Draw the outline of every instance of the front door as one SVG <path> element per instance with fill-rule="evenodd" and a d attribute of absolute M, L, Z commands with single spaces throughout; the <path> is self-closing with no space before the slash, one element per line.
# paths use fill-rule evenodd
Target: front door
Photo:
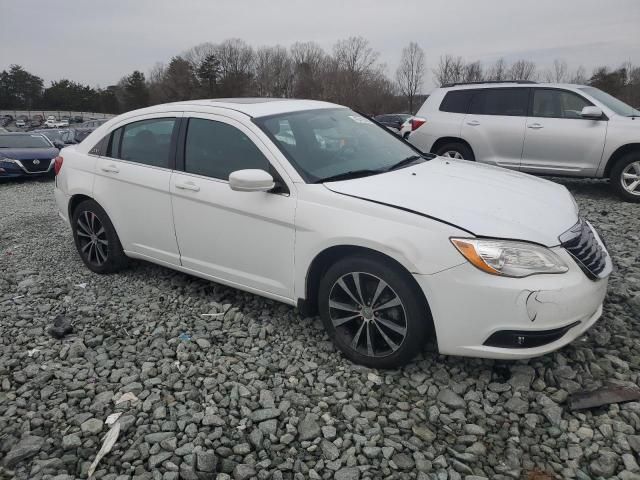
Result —
<path fill-rule="evenodd" d="M 585 106 L 592 106 L 591 102 L 576 93 L 566 90 L 546 88 L 534 88 L 531 113 L 527 120 L 521 170 L 532 173 L 589 176 L 595 175 L 603 153 L 608 122 L 605 118 L 597 120 L 582 118 L 579 114 Z"/>
<path fill-rule="evenodd" d="M 192 113 L 189 117 L 184 138 L 183 171 L 175 173 L 171 182 L 175 226 L 183 267 L 230 285 L 289 300 L 293 298 L 294 258 L 294 220 L 296 200 L 293 191 L 279 192 L 240 192 L 231 190 L 228 183 L 229 173 L 243 169 L 263 169 L 277 176 L 282 174 L 274 168 L 270 153 L 253 132 L 239 122 L 224 116 Z"/>

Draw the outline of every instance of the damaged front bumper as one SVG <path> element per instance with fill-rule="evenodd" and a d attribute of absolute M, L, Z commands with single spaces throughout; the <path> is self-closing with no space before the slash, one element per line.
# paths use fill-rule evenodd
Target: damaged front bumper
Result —
<path fill-rule="evenodd" d="M 589 279 L 565 249 L 558 247 L 551 249 L 562 258 L 569 267 L 567 273 L 534 275 L 523 278 L 509 278 L 486 274 L 467 263 L 432 275 L 414 275 L 428 299 L 434 322 L 439 350 L 443 354 L 506 359 L 531 358 L 556 350 L 573 341 L 593 325 L 602 314 L 602 305 L 606 292 L 611 265 L 609 257 L 605 278 Z"/>

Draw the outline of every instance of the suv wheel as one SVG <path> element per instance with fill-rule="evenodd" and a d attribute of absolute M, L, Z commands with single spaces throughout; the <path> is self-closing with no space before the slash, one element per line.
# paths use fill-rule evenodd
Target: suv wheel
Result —
<path fill-rule="evenodd" d="M 331 266 L 320 282 L 319 297 L 319 309 L 326 331 L 339 349 L 352 361 L 374 368 L 393 368 L 407 363 L 423 348 L 432 324 L 430 314 L 421 294 L 406 273 L 391 264 L 366 257 L 358 256 L 343 259 Z"/>
<path fill-rule="evenodd" d="M 89 269 L 96 273 L 111 273 L 123 269 L 127 263 L 127 258 L 124 253 L 115 229 L 105 211 L 94 200 L 85 200 L 78 205 L 72 215 L 72 227 L 75 244 L 82 260 Z"/>
<path fill-rule="evenodd" d="M 621 157 L 611 170 L 610 179 L 611 184 L 620 197 L 627 201 L 634 202 L 640 202 L 640 152 L 631 152 Z"/>
<path fill-rule="evenodd" d="M 435 153 L 439 156 L 463 160 L 475 161 L 475 158 L 471 149 L 467 145 L 457 142 L 452 143 L 448 143 L 441 146 Z"/>

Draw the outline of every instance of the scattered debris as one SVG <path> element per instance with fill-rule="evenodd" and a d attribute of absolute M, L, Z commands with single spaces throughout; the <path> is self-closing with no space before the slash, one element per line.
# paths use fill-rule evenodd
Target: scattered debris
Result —
<path fill-rule="evenodd" d="M 61 316 L 57 316 L 54 321 L 52 326 L 49 328 L 48 333 L 52 336 L 57 339 L 62 339 L 67 335 L 73 332 L 73 326 L 70 321 L 65 318 Z"/>
<path fill-rule="evenodd" d="M 117 412 L 108 416 L 105 422 L 107 425 L 111 425 L 115 423 L 122 414 L 122 412 Z"/>
<path fill-rule="evenodd" d="M 138 397 L 133 393 L 131 392 L 127 392 L 122 395 L 115 403 L 117 405 L 121 403 L 128 402 L 135 403 L 139 401 Z"/>
<path fill-rule="evenodd" d="M 182 341 L 190 341 L 192 336 L 186 333 L 182 332 L 179 336 L 178 338 Z"/>
<path fill-rule="evenodd" d="M 120 432 L 120 423 L 116 421 L 111 428 L 107 433 L 104 438 L 103 443 L 94 460 L 90 466 L 87 473 L 88 475 L 88 479 L 92 477 L 98 464 L 103 457 L 110 451 L 117 440 Z"/>
<path fill-rule="evenodd" d="M 78 287 L 84 289 L 87 287 L 87 283 L 79 283 L 81 284 L 76 284 L 75 287 Z"/>
<path fill-rule="evenodd" d="M 33 348 L 27 352 L 29 358 L 31 358 L 37 353 L 41 351 L 37 348 Z"/>
<path fill-rule="evenodd" d="M 527 476 L 527 480 L 553 480 L 554 478 L 553 476 L 545 472 L 536 469 L 529 472 L 528 472 Z"/>
<path fill-rule="evenodd" d="M 370 372 L 367 375 L 367 379 L 377 385 L 381 385 L 383 383 L 383 379 L 378 375 L 376 373 Z"/>
<path fill-rule="evenodd" d="M 640 389 L 614 385 L 609 385 L 593 391 L 583 391 L 577 392 L 569 396 L 567 402 L 570 410 L 578 410 L 592 408 L 610 404 L 630 401 L 635 400 L 640 400 Z"/>

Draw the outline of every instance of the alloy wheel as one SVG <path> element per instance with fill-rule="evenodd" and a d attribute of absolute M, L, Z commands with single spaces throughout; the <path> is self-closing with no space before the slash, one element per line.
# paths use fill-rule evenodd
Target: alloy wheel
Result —
<path fill-rule="evenodd" d="M 464 158 L 460 152 L 454 150 L 450 150 L 445 152 L 440 156 L 457 159 L 464 160 Z"/>
<path fill-rule="evenodd" d="M 626 166 L 622 172 L 620 180 L 624 189 L 629 193 L 633 195 L 640 196 L 640 161 L 635 161 Z"/>
<path fill-rule="evenodd" d="M 106 262 L 108 253 L 108 242 L 106 232 L 102 224 L 96 214 L 90 211 L 85 211 L 77 218 L 77 235 L 81 253 L 92 265 L 101 266 Z"/>
<path fill-rule="evenodd" d="M 382 279 L 374 275 L 363 272 L 351 272 L 340 277 L 332 286 L 329 297 L 329 309 L 330 319 L 335 329 L 336 337 L 352 349 L 363 355 L 370 357 L 385 357 L 397 351 L 405 340 L 407 333 L 407 320 L 404 306 L 400 298 L 392 288 Z"/>

